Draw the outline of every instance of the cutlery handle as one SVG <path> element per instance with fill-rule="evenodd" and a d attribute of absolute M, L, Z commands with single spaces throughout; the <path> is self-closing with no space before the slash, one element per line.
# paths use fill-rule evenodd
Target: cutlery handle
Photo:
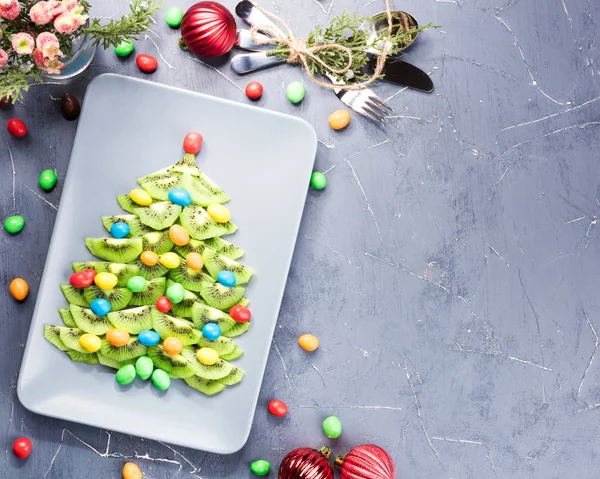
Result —
<path fill-rule="evenodd" d="M 285 63 L 285 59 L 277 56 L 267 56 L 266 52 L 255 52 L 257 53 L 242 54 L 235 56 L 231 61 L 231 68 L 238 74 L 243 75 L 258 70 Z"/>
<path fill-rule="evenodd" d="M 278 26 L 264 14 L 259 10 L 248 0 L 243 0 L 237 4 L 236 9 L 236 14 L 244 21 L 251 26 L 268 26 L 273 28 L 279 31 L 280 30 Z"/>
<path fill-rule="evenodd" d="M 276 45 L 269 44 L 261 45 L 255 43 L 252 38 L 249 30 L 237 29 L 237 41 L 236 46 L 241 49 L 249 51 L 262 51 L 271 49 L 275 47 Z M 268 37 L 259 33 L 256 33 L 257 38 L 263 38 L 267 39 Z"/>

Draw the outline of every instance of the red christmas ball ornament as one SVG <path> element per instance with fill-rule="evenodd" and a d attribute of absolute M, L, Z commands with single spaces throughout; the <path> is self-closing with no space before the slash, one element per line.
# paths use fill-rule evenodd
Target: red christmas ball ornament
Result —
<path fill-rule="evenodd" d="M 329 460 L 331 450 L 325 446 L 319 450 L 308 448 L 303 448 L 295 449 L 286 456 L 280 465 L 278 479 L 334 479 L 334 470 Z"/>
<path fill-rule="evenodd" d="M 235 19 L 227 8 L 217 2 L 209 1 L 202 1 L 190 7 L 184 15 L 181 25 L 181 33 L 183 42 L 190 51 L 201 57 L 214 57 L 223 55 L 230 51 L 237 40 L 237 36 Z"/>
<path fill-rule="evenodd" d="M 388 453 L 380 447 L 372 444 L 366 444 L 355 447 L 344 457 L 340 456 L 336 458 L 335 463 L 340 469 L 341 479 L 396 479 L 396 472 L 394 462 Z"/>

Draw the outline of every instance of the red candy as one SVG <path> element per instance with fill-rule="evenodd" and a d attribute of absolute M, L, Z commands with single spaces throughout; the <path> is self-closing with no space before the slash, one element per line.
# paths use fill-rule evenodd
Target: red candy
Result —
<path fill-rule="evenodd" d="M 183 147 L 185 152 L 189 154 L 197 154 L 200 150 L 203 142 L 203 138 L 201 134 L 196 132 L 192 132 L 187 134 L 184 140 Z"/>
<path fill-rule="evenodd" d="M 247 308 L 239 304 L 234 306 L 230 309 L 229 314 L 231 318 L 238 322 L 249 322 L 251 318 L 251 312 Z"/>
<path fill-rule="evenodd" d="M 156 58 L 150 55 L 144 54 L 139 54 L 136 58 L 136 63 L 138 67 L 142 72 L 147 73 L 153 73 L 158 67 L 158 62 Z"/>
<path fill-rule="evenodd" d="M 255 101 L 261 98 L 261 97 L 263 93 L 263 87 L 260 83 L 256 82 L 250 82 L 246 87 L 245 92 L 246 96 L 250 99 Z"/>
<path fill-rule="evenodd" d="M 26 438 L 22 437 L 15 440 L 13 444 L 13 451 L 16 457 L 20 459 L 26 459 L 30 455 L 32 446 L 31 441 Z"/>
<path fill-rule="evenodd" d="M 70 277 L 70 283 L 73 287 L 78 288 L 84 288 L 90 286 L 94 281 L 96 275 L 96 271 L 92 269 L 88 269 L 75 273 Z"/>
<path fill-rule="evenodd" d="M 288 409 L 286 403 L 282 401 L 278 400 L 273 400 L 269 402 L 268 407 L 269 412 L 273 415 L 278 417 L 282 417 L 286 415 L 288 411 Z"/>
<path fill-rule="evenodd" d="M 7 126 L 8 131 L 11 135 L 19 138 L 24 137 L 27 133 L 27 128 L 24 122 L 16 118 L 13 118 L 8 121 Z"/>
<path fill-rule="evenodd" d="M 167 313 L 171 309 L 172 305 L 172 303 L 166 296 L 162 296 L 157 299 L 156 303 L 156 307 L 159 311 L 163 313 Z"/>

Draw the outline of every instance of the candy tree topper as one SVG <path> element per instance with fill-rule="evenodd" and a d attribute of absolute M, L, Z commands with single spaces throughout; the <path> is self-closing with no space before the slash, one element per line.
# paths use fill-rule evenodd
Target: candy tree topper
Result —
<path fill-rule="evenodd" d="M 0 98 L 8 98 L 14 102 L 22 97 L 24 91 L 28 90 L 30 82 L 41 83 L 43 74 L 60 74 L 66 60 L 71 57 L 74 39 L 83 35 L 88 35 L 96 45 L 100 45 L 104 48 L 117 45 L 126 40 L 136 40 L 139 35 L 147 31 L 152 20 L 152 15 L 160 6 L 160 0 L 132 0 L 130 4 L 130 12 L 119 19 L 102 24 L 98 18 L 90 19 L 89 14 L 92 5 L 86 0 L 30 0 L 24 3 L 17 0 L 0 0 Z"/>

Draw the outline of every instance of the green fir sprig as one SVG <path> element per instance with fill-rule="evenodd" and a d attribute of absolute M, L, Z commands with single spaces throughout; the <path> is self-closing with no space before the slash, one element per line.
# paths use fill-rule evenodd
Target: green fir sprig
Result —
<path fill-rule="evenodd" d="M 23 98 L 23 94 L 28 91 L 30 84 L 30 78 L 34 83 L 38 83 L 42 81 L 41 75 L 39 71 L 34 69 L 31 71 L 27 72 L 19 66 L 15 66 L 11 67 L 5 67 L 0 74 L 0 98 L 10 98 L 13 103 Z"/>

